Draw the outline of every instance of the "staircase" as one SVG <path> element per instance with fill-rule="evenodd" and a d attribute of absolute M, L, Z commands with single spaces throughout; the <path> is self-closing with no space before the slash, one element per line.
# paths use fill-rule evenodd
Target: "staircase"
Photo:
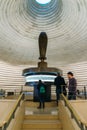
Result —
<path fill-rule="evenodd" d="M 51 104 L 50 102 L 49 105 L 50 107 L 47 107 L 44 111 L 43 109 L 39 110 L 36 110 L 38 109 L 34 107 L 33 109 L 32 107 L 30 108 L 28 103 L 28 107 L 26 107 L 23 125 L 23 129 L 21 130 L 62 130 L 61 122 L 59 121 L 58 116 L 58 112 L 57 108 L 53 107 L 55 108 L 51 107 Z"/>

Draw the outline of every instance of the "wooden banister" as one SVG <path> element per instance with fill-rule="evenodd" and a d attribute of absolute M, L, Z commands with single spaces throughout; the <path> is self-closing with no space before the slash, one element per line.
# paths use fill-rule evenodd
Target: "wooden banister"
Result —
<path fill-rule="evenodd" d="M 61 98 L 64 100 L 65 104 L 65 105 L 69 110 L 71 113 L 71 117 L 75 119 L 76 123 L 77 123 L 81 130 L 85 130 L 84 127 L 84 125 L 86 129 L 87 127 L 87 123 L 82 120 L 77 113 L 70 103 L 67 99 L 63 94 L 61 94 Z"/>
<path fill-rule="evenodd" d="M 0 130 L 1 130 L 3 129 L 1 128 L 5 128 L 3 130 L 6 130 L 6 129 L 10 123 L 13 118 L 14 118 L 15 114 L 15 113 L 17 109 L 20 105 L 20 103 L 23 98 L 24 94 L 22 93 L 19 97 L 12 109 L 6 118 L 5 121 L 0 124 Z"/>

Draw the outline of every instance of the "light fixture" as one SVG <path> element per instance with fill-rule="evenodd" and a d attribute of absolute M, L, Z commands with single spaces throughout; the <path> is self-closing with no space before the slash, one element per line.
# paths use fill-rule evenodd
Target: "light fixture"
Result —
<path fill-rule="evenodd" d="M 47 4 L 52 1 L 50 0 L 36 0 L 36 2 L 38 2 L 40 4 Z"/>

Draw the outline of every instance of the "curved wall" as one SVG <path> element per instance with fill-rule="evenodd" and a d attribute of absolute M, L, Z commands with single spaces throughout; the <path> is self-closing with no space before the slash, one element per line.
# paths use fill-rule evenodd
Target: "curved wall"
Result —
<path fill-rule="evenodd" d="M 82 87 L 86 86 L 87 88 L 87 62 L 80 62 L 82 63 L 70 64 L 64 67 L 63 68 L 64 72 L 63 70 L 64 74 L 64 76 L 67 82 L 68 80 L 67 79 L 67 75 L 66 75 L 68 71 L 72 71 L 73 72 L 76 79 L 77 79 L 77 83 L 78 87 L 84 88 Z"/>
<path fill-rule="evenodd" d="M 25 82 L 25 78 L 22 75 L 22 70 L 31 66 L 26 65 L 14 66 L 10 64 L 0 61 L 0 88 L 7 88 L 5 89 L 9 88 L 9 90 L 11 89 L 15 90 L 13 89 L 17 89 L 21 90 L 21 87 L 24 86 Z M 83 63 L 69 64 L 68 66 L 64 66 L 60 65 L 59 66 L 58 68 L 62 69 L 64 74 L 64 76 L 66 80 L 67 83 L 67 77 L 66 75 L 68 71 L 72 71 L 74 74 L 76 78 L 78 83 L 78 87 L 84 87 L 82 86 L 87 85 L 87 62 L 81 62 Z M 57 64 L 53 65 L 53 66 L 57 67 Z M 33 67 L 32 65 L 31 67 Z"/>
<path fill-rule="evenodd" d="M 14 90 L 19 90 L 20 91 L 22 86 L 25 84 L 25 80 L 23 76 L 22 75 L 22 66 L 13 66 L 7 63 L 3 62 L 0 61 L 0 90 L 1 88 L 4 89 L 2 88 L 7 89 L 10 91 L 12 90 L 16 91 Z"/>

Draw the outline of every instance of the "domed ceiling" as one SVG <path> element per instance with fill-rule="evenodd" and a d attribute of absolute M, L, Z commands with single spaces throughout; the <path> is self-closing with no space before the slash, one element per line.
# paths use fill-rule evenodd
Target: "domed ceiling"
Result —
<path fill-rule="evenodd" d="M 49 44 L 48 42 L 48 48 L 47 52 L 48 62 L 50 65 L 54 63 L 66 64 L 84 61 L 87 61 L 87 0 L 48 0 L 47 3 L 43 3 L 43 4 L 39 3 L 40 0 L 0 0 L 0 59 L 8 62 L 12 64 L 33 64 L 35 65 L 38 60 L 39 54 L 38 43 L 38 39 L 39 35 L 41 31 L 47 32 Z"/>

